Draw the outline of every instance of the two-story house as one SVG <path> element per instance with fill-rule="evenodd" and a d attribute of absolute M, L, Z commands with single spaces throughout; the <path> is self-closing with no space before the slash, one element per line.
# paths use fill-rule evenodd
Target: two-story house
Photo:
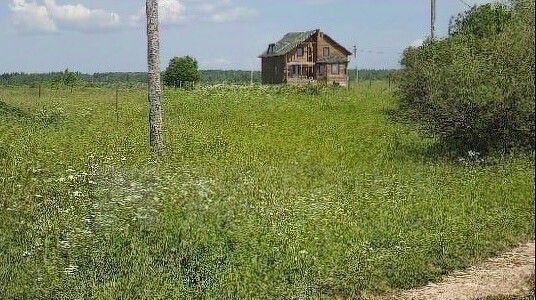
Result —
<path fill-rule="evenodd" d="M 288 33 L 281 40 L 274 44 L 270 44 L 265 52 L 258 57 L 262 59 L 262 80 L 263 84 L 275 84 L 290 83 L 301 84 L 311 82 L 321 82 L 331 84 L 337 84 L 343 86 L 348 86 L 348 76 L 347 71 L 349 59 L 348 58 L 352 53 L 324 33 L 319 30 L 312 31 Z"/>

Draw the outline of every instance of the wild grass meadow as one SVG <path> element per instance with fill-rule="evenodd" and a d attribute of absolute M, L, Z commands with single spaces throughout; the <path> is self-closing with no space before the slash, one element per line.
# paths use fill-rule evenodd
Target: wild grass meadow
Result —
<path fill-rule="evenodd" d="M 437 141 L 419 133 L 415 128 L 392 121 L 387 112 L 395 106 L 395 99 L 385 83 L 377 82 L 346 90 L 251 87 L 214 87 L 187 91 L 167 89 L 163 96 L 166 150 L 164 158 L 155 162 L 150 159 L 147 131 L 147 102 L 145 90 L 120 90 L 117 111 L 114 89 L 85 88 L 44 90 L 40 99 L 36 88 L 4 87 L 0 91 L 0 299 L 276 299 L 351 298 L 424 284 L 454 269 L 463 268 L 534 237 L 534 154 L 522 153 L 481 158 L 477 152 L 454 158 L 443 155 L 435 146 Z"/>

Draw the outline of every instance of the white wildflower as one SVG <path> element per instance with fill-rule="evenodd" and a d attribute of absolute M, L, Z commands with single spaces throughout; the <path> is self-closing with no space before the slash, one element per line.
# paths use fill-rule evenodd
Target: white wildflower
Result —
<path fill-rule="evenodd" d="M 66 249 L 70 248 L 70 246 L 69 241 L 65 240 L 63 240 L 59 242 L 60 247 Z"/>
<path fill-rule="evenodd" d="M 66 269 L 65 267 L 64 273 L 68 275 L 74 275 L 78 270 L 78 266 L 74 265 L 69 265 Z"/>

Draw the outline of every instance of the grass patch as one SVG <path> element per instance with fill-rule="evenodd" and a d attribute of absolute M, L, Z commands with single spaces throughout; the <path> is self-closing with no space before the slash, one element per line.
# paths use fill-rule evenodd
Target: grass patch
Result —
<path fill-rule="evenodd" d="M 168 90 L 164 93 L 166 158 L 156 164 L 148 160 L 146 91 L 121 90 L 117 120 L 113 89 L 46 90 L 40 100 L 33 89 L 3 88 L 0 97 L 8 106 L 34 116 L 43 110 L 60 112 L 62 121 L 50 126 L 37 126 L 0 113 L 0 298 L 92 298 L 96 299 L 125 298 L 284 298 L 359 297 L 364 290 L 379 292 L 417 286 L 439 278 L 450 270 L 468 266 L 534 236 L 534 165 L 532 155 L 522 153 L 479 161 L 453 161 L 432 153 L 436 141 L 423 138 L 411 128 L 390 121 L 384 112 L 394 107 L 394 99 L 383 84 L 377 83 L 370 88 L 321 90 L 313 93 L 286 88 L 208 88 L 189 92 Z"/>

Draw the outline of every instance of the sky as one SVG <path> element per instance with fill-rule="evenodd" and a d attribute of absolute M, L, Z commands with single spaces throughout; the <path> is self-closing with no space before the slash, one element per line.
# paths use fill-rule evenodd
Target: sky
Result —
<path fill-rule="evenodd" d="M 288 32 L 320 29 L 350 50 L 357 44 L 359 57 L 351 62 L 352 67 L 381 69 L 398 67 L 401 53 L 407 46 L 420 44 L 430 33 L 430 0 L 159 0 L 160 6 L 162 69 L 166 66 L 171 57 L 189 55 L 198 59 L 201 69 L 227 69 L 260 70 L 260 60 L 256 57 L 266 49 L 269 43 L 275 42 Z M 0 0 L 0 72 L 47 72 L 68 69 L 86 73 L 103 72 L 146 71 L 146 45 L 144 0 Z M 478 0 L 437 0 L 437 31 L 440 36 L 446 34 L 450 17 L 468 9 L 464 2 L 470 5 L 490 1 Z"/>

